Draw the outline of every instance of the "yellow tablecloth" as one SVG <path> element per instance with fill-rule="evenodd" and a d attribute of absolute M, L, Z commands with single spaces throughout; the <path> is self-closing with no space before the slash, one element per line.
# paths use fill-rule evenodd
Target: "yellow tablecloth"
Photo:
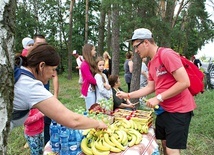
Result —
<path fill-rule="evenodd" d="M 156 140 L 154 130 L 153 128 L 149 128 L 149 130 L 147 134 L 143 134 L 143 138 L 140 144 L 132 146 L 133 147 L 126 147 L 128 148 L 124 151 L 119 153 L 110 153 L 110 155 L 152 155 L 152 153 L 156 151 L 158 148 L 158 143 L 157 145 Z M 53 152 L 51 151 L 51 147 L 49 143 L 47 143 L 44 149 L 44 155 L 49 155 L 47 154 Z M 82 155 L 84 155 L 84 153 L 79 154 Z"/>

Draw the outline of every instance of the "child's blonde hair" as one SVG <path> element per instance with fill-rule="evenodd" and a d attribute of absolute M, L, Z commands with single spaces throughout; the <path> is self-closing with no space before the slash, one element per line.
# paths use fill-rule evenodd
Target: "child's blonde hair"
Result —
<path fill-rule="evenodd" d="M 106 50 L 103 54 L 103 58 L 105 54 L 106 56 L 107 54 L 108 59 L 111 59 L 111 57 L 107 51 Z"/>

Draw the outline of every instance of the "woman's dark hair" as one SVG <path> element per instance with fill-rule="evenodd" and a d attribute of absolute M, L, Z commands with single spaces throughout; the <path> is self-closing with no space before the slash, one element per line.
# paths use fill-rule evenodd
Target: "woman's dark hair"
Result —
<path fill-rule="evenodd" d="M 95 59 L 91 52 L 94 46 L 91 44 L 86 44 L 83 46 L 83 50 L 82 51 L 83 57 L 85 60 L 90 66 L 90 71 L 91 71 L 93 75 L 95 75 L 97 70 L 97 66 L 95 60 Z"/>
<path fill-rule="evenodd" d="M 119 76 L 117 75 L 110 75 L 108 79 L 110 86 L 113 88 L 118 81 Z"/>
<path fill-rule="evenodd" d="M 22 62 L 22 66 L 35 68 L 36 73 L 38 73 L 38 68 L 40 63 L 44 61 L 47 66 L 58 66 L 60 62 L 60 58 L 59 55 L 54 48 L 50 45 L 46 43 L 41 43 L 43 44 L 39 44 L 31 49 L 28 54 L 27 57 L 17 56 L 15 59 L 15 63 L 18 64 L 20 64 L 20 59 Z M 21 57 L 21 59 L 19 58 Z"/>
<path fill-rule="evenodd" d="M 133 53 L 132 51 L 128 51 L 127 53 L 126 51 L 126 58 L 129 59 L 132 57 Z"/>

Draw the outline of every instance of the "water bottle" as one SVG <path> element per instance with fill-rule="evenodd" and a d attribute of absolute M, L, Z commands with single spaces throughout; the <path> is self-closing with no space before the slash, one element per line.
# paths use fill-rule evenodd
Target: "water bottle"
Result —
<path fill-rule="evenodd" d="M 81 147 L 80 144 L 81 146 L 82 137 L 83 137 L 81 132 L 79 131 L 81 130 L 77 130 L 73 131 L 75 132 L 77 147 L 77 153 L 80 153 L 81 151 Z"/>
<path fill-rule="evenodd" d="M 59 153 L 60 147 L 60 141 L 59 128 L 56 122 L 54 121 L 53 120 L 50 126 L 50 144 L 53 152 L 58 153 Z"/>
<path fill-rule="evenodd" d="M 88 112 L 86 111 L 84 111 L 83 114 L 86 118 L 88 116 Z"/>
<path fill-rule="evenodd" d="M 60 155 L 69 155 L 69 148 L 68 143 L 69 133 L 67 128 L 63 126 L 61 126 L 60 137 L 60 143 L 61 141 L 60 145 L 61 143 L 60 147 L 61 145 L 60 150 Z"/>
<path fill-rule="evenodd" d="M 56 121 L 52 120 L 51 121 L 51 125 L 50 123 L 49 132 L 51 136 L 53 130 L 55 130 L 55 131 L 59 133 L 59 129 L 60 129 Z M 58 131 L 56 131 L 56 130 L 57 130 Z"/>
<path fill-rule="evenodd" d="M 69 151 L 69 155 L 77 155 L 78 154 L 77 149 L 77 143 L 75 134 L 74 130 L 70 129 L 69 140 L 68 139 Z"/>

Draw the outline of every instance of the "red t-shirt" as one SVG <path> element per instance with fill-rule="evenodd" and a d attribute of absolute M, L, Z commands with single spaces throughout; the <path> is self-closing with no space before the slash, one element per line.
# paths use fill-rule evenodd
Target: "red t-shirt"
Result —
<path fill-rule="evenodd" d="M 161 54 L 161 60 L 164 65 L 161 65 L 158 56 L 158 51 L 156 54 L 153 59 L 149 62 L 149 80 L 155 82 L 155 93 L 156 95 L 161 93 L 168 89 L 176 83 L 176 81 L 174 77 L 173 77 L 171 73 L 176 70 L 183 66 L 179 55 L 171 49 L 167 48 L 164 48 Z M 170 112 L 176 112 L 183 113 L 191 111 L 195 109 L 196 108 L 196 104 L 195 103 L 194 98 L 187 88 L 184 91 L 175 96 L 165 100 L 163 100 L 165 101 L 160 103 L 164 110 Z M 162 47 L 158 49 L 160 50 Z"/>

